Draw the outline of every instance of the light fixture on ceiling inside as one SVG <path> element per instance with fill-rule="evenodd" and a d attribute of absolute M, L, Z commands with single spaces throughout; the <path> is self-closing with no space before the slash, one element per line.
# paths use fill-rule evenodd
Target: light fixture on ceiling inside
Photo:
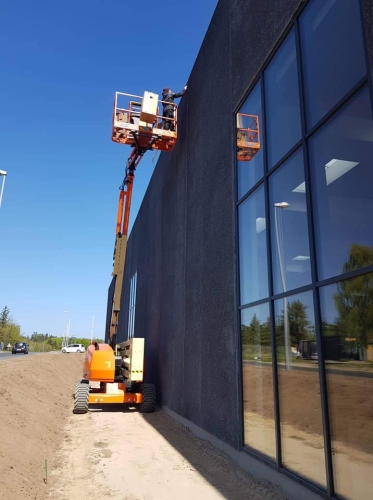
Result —
<path fill-rule="evenodd" d="M 299 255 L 295 257 L 291 260 L 298 261 L 306 261 L 310 259 L 310 256 Z"/>
<path fill-rule="evenodd" d="M 292 192 L 297 193 L 305 193 L 306 191 L 306 189 L 305 182 L 302 182 L 301 184 L 294 189 L 293 188 Z"/>
<path fill-rule="evenodd" d="M 258 217 L 256 220 L 256 232 L 259 233 L 265 230 L 266 228 L 266 219 L 261 217 Z"/>
<path fill-rule="evenodd" d="M 345 161 L 347 160 L 331 159 L 325 166 L 326 184 L 328 185 L 330 184 L 340 177 L 359 164 L 359 162 Z"/>

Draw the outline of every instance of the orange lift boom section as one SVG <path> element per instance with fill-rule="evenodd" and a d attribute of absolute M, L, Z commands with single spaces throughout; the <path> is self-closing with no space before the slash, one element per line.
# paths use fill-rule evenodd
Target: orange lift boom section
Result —
<path fill-rule="evenodd" d="M 161 116 L 159 111 L 163 101 L 158 100 L 158 95 L 146 91 L 143 97 L 124 93 L 117 92 L 115 96 L 113 113 L 112 134 L 112 140 L 118 143 L 132 146 L 132 150 L 127 162 L 124 179 L 120 188 L 116 227 L 116 239 L 113 260 L 113 270 L 112 274 L 115 278 L 111 317 L 109 331 L 109 344 L 114 348 L 116 343 L 124 274 L 124 270 L 128 233 L 128 229 L 135 171 L 146 151 L 152 150 L 171 151 L 175 146 L 177 139 L 177 105 L 173 102 L 174 112 L 173 118 L 166 118 Z M 170 120 L 170 125 L 167 130 L 162 127 L 166 120 Z"/>

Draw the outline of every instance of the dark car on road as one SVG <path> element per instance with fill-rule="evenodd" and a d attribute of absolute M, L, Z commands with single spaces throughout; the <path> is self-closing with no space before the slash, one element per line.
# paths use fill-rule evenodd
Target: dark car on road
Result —
<path fill-rule="evenodd" d="M 27 343 L 20 342 L 16 342 L 13 347 L 12 350 L 12 354 L 17 354 L 19 353 L 28 354 L 29 352 Z"/>

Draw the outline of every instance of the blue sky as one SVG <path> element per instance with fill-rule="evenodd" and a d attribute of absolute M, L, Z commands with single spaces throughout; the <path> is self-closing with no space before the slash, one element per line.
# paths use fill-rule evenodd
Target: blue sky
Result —
<path fill-rule="evenodd" d="M 104 338 L 107 292 L 111 277 L 118 194 L 130 148 L 111 142 L 111 118 L 114 93 L 119 91 L 142 95 L 145 90 L 159 93 L 165 85 L 179 92 L 187 81 L 218 0 L 174 0 L 165 4 L 148 0 L 132 2 L 125 0 L 87 0 L 56 2 L 44 0 L 4 0 L 0 6 L 0 168 L 8 172 L 0 215 L 0 309 L 7 305 L 24 334 L 31 335 L 34 331 L 61 336 L 67 320 L 71 321 L 71 336 L 90 337 L 92 316 L 95 316 L 94 336 Z M 133 223 L 155 166 L 152 162 L 153 153 L 149 151 L 138 167 L 134 188 L 130 226 Z"/>

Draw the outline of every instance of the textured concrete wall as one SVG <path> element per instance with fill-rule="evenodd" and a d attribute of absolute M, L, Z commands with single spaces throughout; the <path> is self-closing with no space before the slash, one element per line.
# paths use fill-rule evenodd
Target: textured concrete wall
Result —
<path fill-rule="evenodd" d="M 180 126 L 178 143 L 173 153 L 161 154 L 129 240 L 118 340 L 126 340 L 130 277 L 138 272 L 135 335 L 146 337 L 147 378 L 158 384 L 161 402 L 185 418 L 236 448 L 240 446 L 241 422 L 239 379 L 239 335 L 236 269 L 237 252 L 235 238 L 235 177 L 234 110 L 286 28 L 302 0 L 220 0 L 189 79 L 189 87 L 180 104 Z"/>
<path fill-rule="evenodd" d="M 365 34 L 367 49 L 367 56 L 369 61 L 371 78 L 373 78 L 373 0 L 361 0 L 362 4 L 363 21 L 365 29 Z"/>
<path fill-rule="evenodd" d="M 114 292 L 115 279 L 113 277 L 112 279 L 108 290 L 108 294 L 107 311 L 106 317 L 105 338 L 105 342 L 109 342 L 109 333 L 111 317 L 112 307 Z"/>

